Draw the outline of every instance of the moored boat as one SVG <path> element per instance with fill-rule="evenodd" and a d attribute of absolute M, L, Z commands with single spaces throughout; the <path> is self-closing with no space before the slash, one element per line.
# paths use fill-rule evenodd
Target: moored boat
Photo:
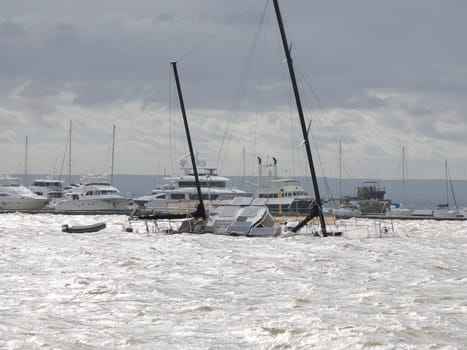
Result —
<path fill-rule="evenodd" d="M 71 212 L 75 211 L 80 212 L 121 211 L 125 211 L 130 199 L 123 197 L 118 189 L 110 184 L 110 180 L 105 176 L 98 176 L 91 174 L 89 174 L 81 177 L 80 185 L 71 186 L 65 193 L 64 199 L 58 202 L 55 208 L 56 212 Z"/>
<path fill-rule="evenodd" d="M 46 197 L 37 195 L 29 189 L 21 185 L 18 179 L 9 176 L 0 177 L 0 210 L 40 210 L 47 204 L 48 200 Z"/>
<path fill-rule="evenodd" d="M 41 178 L 33 180 L 35 181 L 29 186 L 29 189 L 38 195 L 42 196 L 47 197 L 49 201 L 46 207 L 53 208 L 59 201 L 64 199 L 65 192 L 64 189 L 64 182 L 65 181 L 51 178 Z"/>

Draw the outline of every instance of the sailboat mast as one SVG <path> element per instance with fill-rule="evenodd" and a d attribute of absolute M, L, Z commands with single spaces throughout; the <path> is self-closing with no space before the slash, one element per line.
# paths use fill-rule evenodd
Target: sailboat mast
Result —
<path fill-rule="evenodd" d="M 405 149 L 406 148 L 402 147 L 402 204 L 405 204 L 405 169 L 406 165 L 405 158 Z"/>
<path fill-rule="evenodd" d="M 114 157 L 115 143 L 115 139 L 116 127 L 114 123 L 113 128 L 112 145 L 112 150 L 111 167 L 111 175 L 110 180 L 111 184 L 113 184 L 114 168 Z"/>
<path fill-rule="evenodd" d="M 68 176 L 68 181 L 70 185 L 71 183 L 71 159 L 72 151 L 71 153 L 72 137 L 72 122 L 70 119 L 69 130 L 69 157 L 68 162 L 69 160 L 68 167 L 69 168 L 68 171 L 69 175 Z"/>
<path fill-rule="evenodd" d="M 24 178 L 24 185 L 27 186 L 28 167 L 28 136 L 26 136 L 25 141 L 25 161 Z"/>
<path fill-rule="evenodd" d="M 339 195 L 338 204 L 338 208 L 340 208 L 342 195 L 342 146 L 341 140 L 339 140 Z"/>
<path fill-rule="evenodd" d="M 325 237 L 326 233 L 326 227 L 324 217 L 321 209 L 322 206 L 316 174 L 313 162 L 310 144 L 302 106 L 297 83 L 294 70 L 293 63 L 288 44 L 282 18 L 277 0 L 273 0 L 276 15 L 279 27 L 287 63 L 290 77 L 300 121 L 302 131 L 303 135 L 305 148 L 309 165 L 315 197 L 315 201 L 318 207 L 320 224 L 322 233 Z"/>
<path fill-rule="evenodd" d="M 195 182 L 196 184 L 199 201 L 199 210 L 201 218 L 206 218 L 205 208 L 203 202 L 200 184 L 196 163 L 195 158 L 195 154 L 193 150 L 189 128 L 187 120 L 183 98 L 179 78 L 176 63 L 174 60 L 171 64 L 172 65 L 178 94 L 181 111 L 184 123 L 185 131 L 187 139 L 190 155 L 192 165 L 195 178 Z"/>
<path fill-rule="evenodd" d="M 446 204 L 449 209 L 449 186 L 448 169 L 448 164 L 446 159 L 445 161 L 445 172 L 446 190 Z"/>

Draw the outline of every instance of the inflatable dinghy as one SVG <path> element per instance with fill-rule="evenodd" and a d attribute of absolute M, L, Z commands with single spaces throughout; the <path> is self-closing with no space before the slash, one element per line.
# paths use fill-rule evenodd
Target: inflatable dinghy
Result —
<path fill-rule="evenodd" d="M 70 225 L 66 224 L 62 225 L 62 232 L 73 233 L 78 233 L 95 232 L 99 231 L 105 228 L 106 228 L 106 226 L 105 222 L 101 222 L 97 223 L 88 225 Z"/>

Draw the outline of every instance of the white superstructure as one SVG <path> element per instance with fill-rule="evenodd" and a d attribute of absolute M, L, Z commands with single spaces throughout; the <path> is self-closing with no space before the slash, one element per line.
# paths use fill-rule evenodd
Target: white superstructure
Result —
<path fill-rule="evenodd" d="M 165 178 L 168 183 L 152 190 L 150 194 L 143 196 L 134 199 L 134 202 L 140 207 L 155 209 L 161 209 L 166 208 L 174 204 L 189 205 L 198 201 L 198 197 L 195 179 L 192 168 L 187 166 L 183 158 L 180 162 L 180 176 L 169 177 Z M 253 194 L 229 186 L 230 179 L 217 174 L 216 168 L 211 167 L 207 167 L 205 161 L 198 161 L 197 167 L 203 201 L 231 200 L 236 197 L 251 197 Z"/>
<path fill-rule="evenodd" d="M 49 201 L 47 206 L 53 208 L 59 201 L 64 199 L 65 192 L 64 189 L 64 181 L 51 178 L 43 178 L 39 179 L 35 179 L 29 188 L 32 191 L 38 195 L 46 197 L 50 200 Z"/>

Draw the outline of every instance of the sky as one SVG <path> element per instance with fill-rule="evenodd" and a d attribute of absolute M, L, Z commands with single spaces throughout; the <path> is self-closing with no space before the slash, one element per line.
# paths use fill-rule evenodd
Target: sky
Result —
<path fill-rule="evenodd" d="M 0 0 L 0 174 L 23 173 L 27 164 L 27 173 L 56 174 L 68 172 L 68 139 L 70 120 L 72 124 L 72 174 L 111 172 L 112 128 L 116 126 L 114 171 L 123 174 L 173 174 L 177 172 L 177 161 L 188 152 L 170 62 L 177 61 L 194 148 L 200 157 L 226 175 L 255 175 L 258 156 L 265 164 L 277 158 L 281 176 L 300 176 L 308 174 L 299 125 L 272 5 L 265 0 L 102 0 L 98 1 L 44 0 Z M 445 159 L 452 178 L 467 179 L 467 47 L 465 43 L 467 2 L 463 0 L 397 0 L 382 2 L 371 0 L 339 1 L 291 0 L 280 3 L 308 121 L 315 165 L 319 176 L 382 179 L 427 179 L 445 177 Z M 29 140 L 26 165 L 26 136 Z"/>

